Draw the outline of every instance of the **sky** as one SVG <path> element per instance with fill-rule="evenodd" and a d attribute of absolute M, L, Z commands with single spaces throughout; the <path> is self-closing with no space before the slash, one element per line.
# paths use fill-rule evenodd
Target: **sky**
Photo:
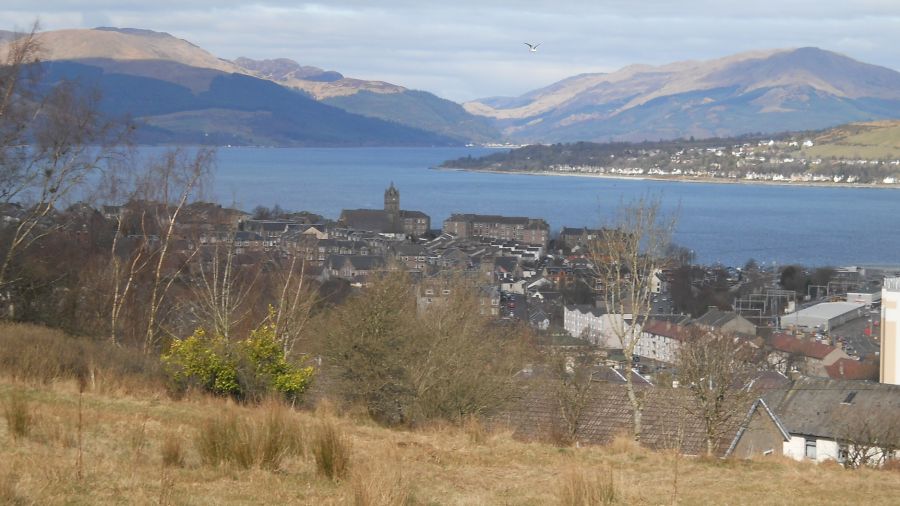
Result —
<path fill-rule="evenodd" d="M 658 65 L 675 61 L 711 59 L 749 50 L 813 46 L 835 51 L 865 62 L 900 70 L 900 0 L 760 0 L 736 2 L 729 0 L 455 0 L 438 2 L 427 0 L 324 0 L 318 1 L 148 0 L 1 0 L 0 7 L 1 30 L 26 29 L 38 20 L 43 30 L 105 26 L 142 28 L 166 32 L 194 43 L 221 58 L 232 59 L 242 56 L 258 59 L 284 57 L 356 78 L 378 80 L 425 90 L 459 102 L 490 96 L 516 96 L 582 72 L 609 72 L 634 63 Z M 525 42 L 542 43 L 537 53 L 528 52 Z"/>

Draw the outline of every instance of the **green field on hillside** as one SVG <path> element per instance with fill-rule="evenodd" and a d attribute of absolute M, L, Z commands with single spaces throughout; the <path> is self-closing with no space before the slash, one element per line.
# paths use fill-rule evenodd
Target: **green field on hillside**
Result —
<path fill-rule="evenodd" d="M 815 146 L 803 149 L 803 153 L 809 158 L 838 158 L 876 160 L 887 159 L 900 159 L 900 122 L 894 121 L 882 121 L 880 122 L 851 124 L 838 127 L 827 131 L 814 139 Z"/>

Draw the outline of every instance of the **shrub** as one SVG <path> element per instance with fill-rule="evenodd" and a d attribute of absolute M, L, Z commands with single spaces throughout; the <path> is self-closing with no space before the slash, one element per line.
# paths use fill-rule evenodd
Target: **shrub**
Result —
<path fill-rule="evenodd" d="M 205 391 L 219 395 L 239 395 L 241 391 L 237 378 L 237 361 L 231 356 L 229 343 L 222 336 L 210 336 L 202 329 L 197 329 L 189 338 L 172 340 L 168 350 L 161 357 L 172 382 L 177 391 L 183 391 L 190 387 L 198 387 Z"/>
<path fill-rule="evenodd" d="M 345 478 L 349 474 L 350 442 L 332 422 L 324 422 L 319 428 L 312 442 L 312 449 L 318 473 L 333 481 L 339 481 Z"/>
<path fill-rule="evenodd" d="M 285 353 L 276 337 L 276 330 L 270 313 L 269 319 L 260 327 L 252 331 L 248 339 L 240 343 L 241 356 L 246 360 L 251 375 L 265 388 L 270 389 L 285 395 L 288 399 L 294 399 L 304 392 L 311 382 L 313 371 L 312 367 L 297 367 L 288 362 Z"/>
<path fill-rule="evenodd" d="M 313 376 L 313 367 L 300 367 L 290 363 L 276 338 L 275 328 L 270 317 L 263 325 L 251 332 L 248 339 L 234 343 L 220 336 L 210 335 L 203 329 L 197 329 L 189 338 L 173 340 L 162 358 L 172 386 L 179 393 L 191 387 L 196 387 L 213 394 L 238 398 L 261 399 L 271 392 L 277 392 L 289 399 L 296 399 L 308 388 Z"/>
<path fill-rule="evenodd" d="M 4 401 L 3 410 L 8 429 L 15 439 L 26 437 L 30 433 L 34 419 L 30 405 L 24 395 L 19 392 L 12 392 Z"/>

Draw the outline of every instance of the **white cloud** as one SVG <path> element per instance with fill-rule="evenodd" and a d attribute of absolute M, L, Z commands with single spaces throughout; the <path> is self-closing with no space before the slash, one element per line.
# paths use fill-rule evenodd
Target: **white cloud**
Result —
<path fill-rule="evenodd" d="M 409 87 L 428 90 L 458 101 L 491 95 L 516 95 L 580 72 L 609 71 L 633 63 L 662 64 L 676 60 L 714 58 L 745 50 L 781 47 L 815 46 L 837 51 L 867 62 L 900 69 L 900 35 L 895 28 L 900 20 L 900 3 L 893 0 L 857 0 L 853 2 L 798 0 L 760 0 L 751 3 L 710 0 L 653 0 L 561 1 L 553 3 L 542 0 L 460 0 L 440 3 L 410 0 L 321 0 L 317 2 L 258 0 L 252 3 L 230 0 L 158 0 L 153 2 L 124 0 L 55 1 L 5 0 L 0 13 L 10 28 L 26 28 L 38 17 L 45 29 L 91 27 L 99 25 L 128 26 L 165 31 L 191 41 L 221 57 L 292 58 L 302 63 L 337 70 L 349 76 L 390 81 Z M 543 41 L 540 51 L 530 55 L 521 43 L 526 40 Z"/>

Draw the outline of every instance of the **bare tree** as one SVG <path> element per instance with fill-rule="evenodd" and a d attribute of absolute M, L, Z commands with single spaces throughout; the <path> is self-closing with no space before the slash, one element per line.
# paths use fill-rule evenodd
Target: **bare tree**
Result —
<path fill-rule="evenodd" d="M 123 310 L 130 294 L 136 284 L 138 275 L 150 265 L 149 244 L 145 235 L 140 242 L 136 244 L 126 252 L 120 252 L 120 247 L 123 236 L 123 228 L 129 208 L 123 206 L 115 217 L 116 227 L 111 246 L 109 268 L 111 276 L 110 325 L 110 342 L 115 345 L 120 344 L 118 331 Z M 143 230 L 146 220 L 146 212 L 142 210 L 139 219 Z M 122 257 L 122 253 L 127 253 L 124 263 Z"/>
<path fill-rule="evenodd" d="M 8 285 L 15 282 L 15 275 L 10 272 L 15 257 L 60 225 L 51 219 L 57 206 L 82 188 L 91 176 L 101 170 L 125 134 L 118 124 L 108 120 L 99 112 L 99 94 L 86 91 L 69 82 L 62 82 L 51 87 L 49 91 L 40 90 L 39 46 L 35 27 L 30 33 L 18 36 L 6 44 L 4 64 L 0 68 L 0 204 L 20 203 L 23 210 L 6 232 L 0 260 L 0 289 L 8 289 Z"/>
<path fill-rule="evenodd" d="M 317 301 L 316 291 L 309 286 L 309 282 L 306 278 L 306 259 L 300 259 L 298 265 L 298 258 L 294 254 L 287 269 L 283 271 L 280 295 L 274 307 L 275 313 L 274 323 L 276 335 L 286 355 L 290 356 L 294 351 L 295 346 L 302 336 L 308 324 Z"/>
<path fill-rule="evenodd" d="M 594 370 L 593 364 L 589 357 L 582 355 L 577 356 L 558 356 L 552 365 L 558 378 L 557 399 L 562 419 L 565 424 L 565 433 L 560 435 L 564 438 L 564 443 L 569 444 L 575 441 L 584 414 L 589 402 L 594 386 L 593 376 Z"/>
<path fill-rule="evenodd" d="M 179 150 L 166 152 L 161 160 L 152 164 L 143 176 L 139 186 L 147 204 L 153 212 L 152 218 L 154 226 L 158 228 L 158 235 L 155 239 L 154 258 L 147 314 L 147 322 L 143 348 L 146 353 L 150 353 L 156 346 L 161 336 L 158 319 L 164 302 L 171 287 L 189 261 L 199 250 L 195 247 L 189 257 L 176 262 L 174 266 L 168 265 L 174 241 L 177 239 L 178 221 L 187 204 L 198 197 L 205 181 L 209 176 L 215 155 L 214 151 L 207 149 L 200 149 L 192 157 Z"/>
<path fill-rule="evenodd" d="M 602 293 L 606 311 L 619 316 L 621 324 L 613 325 L 611 330 L 618 339 L 626 359 L 630 360 L 641 336 L 641 325 L 650 315 L 655 275 L 667 266 L 666 255 L 675 223 L 674 218 L 667 219 L 663 215 L 659 199 L 645 197 L 621 206 L 617 217 L 589 246 L 590 257 L 597 280 L 602 286 Z M 642 398 L 635 389 L 632 374 L 625 374 L 627 394 L 633 411 L 633 435 L 636 440 L 640 439 L 641 430 Z"/>
<path fill-rule="evenodd" d="M 870 416 L 854 416 L 848 415 L 842 423 L 837 439 L 844 466 L 852 469 L 881 466 L 887 461 L 895 457 L 900 448 L 900 420 L 887 416 L 880 416 L 871 413 Z"/>
<path fill-rule="evenodd" d="M 748 351 L 734 336 L 724 335 L 698 327 L 690 327 L 680 348 L 677 360 L 677 373 L 680 384 L 691 392 L 691 400 L 684 405 L 687 413 L 700 419 L 704 424 L 707 454 L 713 455 L 722 437 L 742 421 L 755 394 L 749 387 L 755 369 L 749 360 Z"/>
<path fill-rule="evenodd" d="M 251 272 L 236 265 L 236 250 L 232 230 L 227 240 L 214 242 L 207 254 L 199 254 L 196 281 L 192 289 L 193 293 L 192 312 L 216 335 L 227 339 L 231 336 L 233 328 L 246 318 L 250 311 L 247 305 L 260 272 L 255 265 Z"/>

